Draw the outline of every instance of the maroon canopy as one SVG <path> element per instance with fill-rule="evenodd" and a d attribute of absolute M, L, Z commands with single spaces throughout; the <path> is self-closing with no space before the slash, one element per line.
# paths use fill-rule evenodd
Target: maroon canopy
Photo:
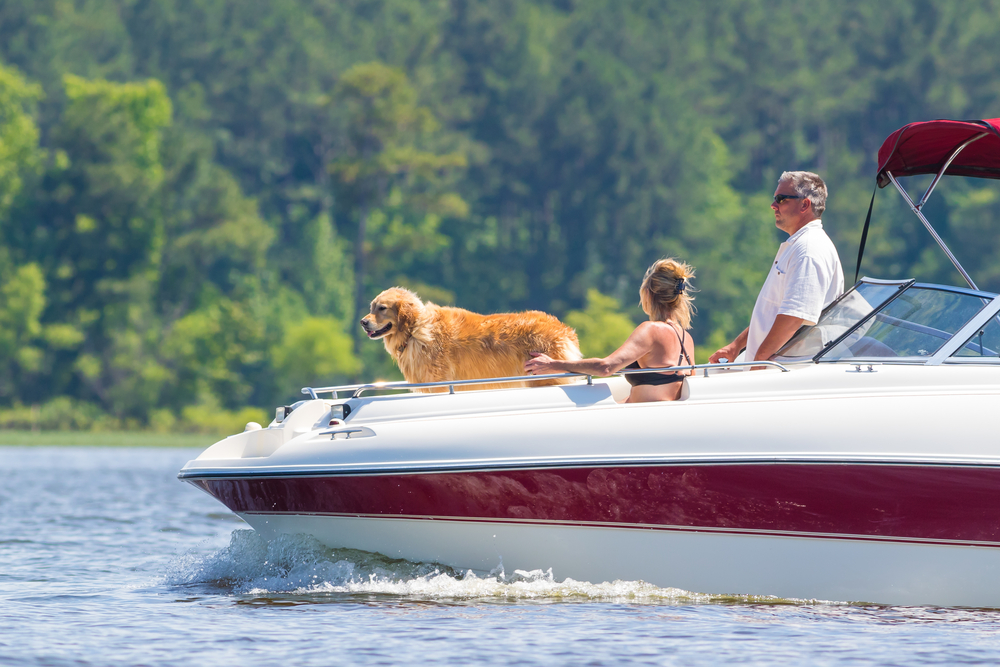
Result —
<path fill-rule="evenodd" d="M 956 149 L 970 139 L 985 132 L 986 136 L 968 145 L 948 167 L 946 174 L 953 175 L 1000 179 L 1000 118 L 984 120 L 963 121 L 953 120 L 937 120 L 911 123 L 897 130 L 887 138 L 879 150 L 877 180 L 879 187 L 884 187 L 890 182 L 884 172 L 891 171 L 895 177 L 923 174 L 936 174 Z"/>

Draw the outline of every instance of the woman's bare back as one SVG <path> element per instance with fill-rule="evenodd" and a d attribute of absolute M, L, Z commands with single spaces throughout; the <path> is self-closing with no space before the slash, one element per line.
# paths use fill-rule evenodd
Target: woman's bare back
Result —
<path fill-rule="evenodd" d="M 650 322 L 646 325 L 651 328 L 652 346 L 648 352 L 637 360 L 641 368 L 657 368 L 689 365 L 694 357 L 694 344 L 692 338 L 673 322 Z M 633 385 L 627 402 L 631 403 L 678 400 L 684 384 L 676 382 L 671 384 L 661 385 Z M 683 341 L 683 350 L 687 355 L 682 354 L 682 339 Z"/>

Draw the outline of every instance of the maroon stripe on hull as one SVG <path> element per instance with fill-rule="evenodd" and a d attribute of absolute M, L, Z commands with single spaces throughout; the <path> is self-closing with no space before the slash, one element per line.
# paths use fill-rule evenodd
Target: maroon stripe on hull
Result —
<path fill-rule="evenodd" d="M 196 480 L 199 485 L 237 513 L 326 514 L 547 523 L 685 528 L 777 534 L 817 534 L 950 542 L 1000 542 L 1000 469 L 917 465 L 827 464 L 728 464 L 590 468 L 509 470 L 394 475 L 332 476 Z"/>

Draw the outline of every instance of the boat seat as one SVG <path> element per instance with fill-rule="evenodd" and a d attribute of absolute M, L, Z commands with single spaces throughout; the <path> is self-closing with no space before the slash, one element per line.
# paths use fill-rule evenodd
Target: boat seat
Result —
<path fill-rule="evenodd" d="M 882 342 L 868 336 L 864 336 L 856 343 L 850 347 L 852 354 L 859 357 L 893 357 L 898 356 L 894 350 Z"/>

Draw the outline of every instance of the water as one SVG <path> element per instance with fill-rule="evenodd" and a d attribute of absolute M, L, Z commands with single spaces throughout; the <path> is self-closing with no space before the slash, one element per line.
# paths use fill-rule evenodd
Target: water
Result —
<path fill-rule="evenodd" d="M 267 543 L 212 498 L 174 477 L 196 450 L 0 447 L 4 476 L 0 484 L 0 665 L 169 665 L 216 664 L 375 665 L 388 664 L 659 665 L 913 665 L 997 663 L 1000 659 L 1000 611 L 904 607 L 876 607 L 701 595 L 634 582 L 560 582 L 558 572 L 538 571 L 479 577 L 434 566 L 396 561 L 368 553 L 328 549 L 305 537 L 291 537 Z"/>

